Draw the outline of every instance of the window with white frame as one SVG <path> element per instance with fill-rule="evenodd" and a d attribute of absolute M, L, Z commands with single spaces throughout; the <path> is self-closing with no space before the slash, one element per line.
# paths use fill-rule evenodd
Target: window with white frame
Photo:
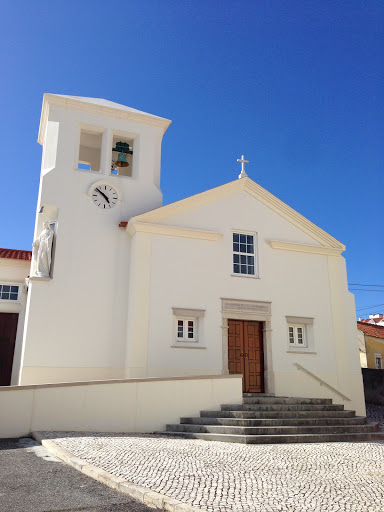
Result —
<path fill-rule="evenodd" d="M 11 301 L 17 301 L 19 297 L 19 286 L 17 285 L 5 284 L 0 284 L 0 300 Z"/>
<path fill-rule="evenodd" d="M 383 368 L 382 363 L 382 355 L 380 354 L 375 354 L 375 368 L 377 369 L 381 369 Z"/>
<path fill-rule="evenodd" d="M 288 325 L 288 338 L 289 346 L 301 347 L 305 347 L 306 345 L 306 336 L 305 325 L 295 324 L 292 324 Z"/>
<path fill-rule="evenodd" d="M 239 275 L 256 276 L 256 254 L 255 250 L 256 240 L 256 236 L 252 234 L 241 233 L 239 232 L 233 232 L 233 273 Z"/>
<path fill-rule="evenodd" d="M 177 341 L 192 342 L 197 342 L 197 320 L 189 317 L 190 318 L 177 318 Z"/>
<path fill-rule="evenodd" d="M 197 347 L 201 345 L 201 340 L 203 328 L 203 318 L 206 310 L 185 308 L 175 308 L 174 306 L 173 310 L 175 330 L 174 333 L 174 338 L 176 342 L 173 346 L 190 347 L 194 346 Z"/>

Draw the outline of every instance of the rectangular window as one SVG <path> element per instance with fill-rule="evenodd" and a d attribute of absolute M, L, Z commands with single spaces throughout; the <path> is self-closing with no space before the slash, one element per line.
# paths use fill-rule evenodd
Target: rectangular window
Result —
<path fill-rule="evenodd" d="M 172 337 L 174 341 L 171 346 L 175 348 L 205 348 L 202 344 L 204 333 L 204 321 L 205 310 L 199 309 L 172 307 L 173 315 L 173 333 Z"/>
<path fill-rule="evenodd" d="M 301 325 L 293 324 L 292 325 L 288 325 L 288 336 L 289 346 L 305 347 L 306 345 L 305 332 L 305 325 Z"/>
<path fill-rule="evenodd" d="M 95 131 L 87 129 L 81 129 L 80 138 L 80 142 L 77 168 L 85 170 L 100 171 L 101 145 L 102 147 L 102 133 L 95 130 Z"/>
<path fill-rule="evenodd" d="M 255 276 L 256 272 L 255 271 L 256 266 L 255 261 L 255 236 L 253 235 L 241 233 L 233 233 L 233 272 L 234 274 Z"/>
<path fill-rule="evenodd" d="M 197 326 L 196 319 L 188 318 L 177 318 L 177 341 L 188 341 L 193 342 L 197 341 Z"/>
<path fill-rule="evenodd" d="M 375 354 L 375 368 L 378 369 L 382 369 L 382 355 L 380 354 Z"/>
<path fill-rule="evenodd" d="M 0 284 L 0 300 L 15 301 L 19 300 L 18 299 L 19 293 L 19 286 L 15 285 L 12 285 Z"/>

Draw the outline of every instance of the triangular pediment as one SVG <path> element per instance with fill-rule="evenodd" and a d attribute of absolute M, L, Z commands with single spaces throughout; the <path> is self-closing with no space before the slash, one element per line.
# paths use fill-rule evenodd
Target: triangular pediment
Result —
<path fill-rule="evenodd" d="M 134 222 L 158 224 L 165 224 L 186 213 L 200 208 L 211 203 L 220 201 L 220 200 L 243 192 L 247 193 L 305 233 L 325 247 L 336 248 L 341 250 L 345 250 L 345 246 L 339 241 L 310 221 L 302 215 L 252 180 L 248 177 L 245 177 L 175 202 L 134 217 L 130 220 L 130 224 Z"/>

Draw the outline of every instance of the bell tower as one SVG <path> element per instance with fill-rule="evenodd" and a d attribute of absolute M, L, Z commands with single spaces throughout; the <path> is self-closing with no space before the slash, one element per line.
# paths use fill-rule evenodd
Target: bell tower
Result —
<path fill-rule="evenodd" d="M 169 120 L 149 114 L 104 99 L 44 94 L 38 141 L 43 147 L 42 163 L 34 239 L 37 240 L 48 223 L 53 234 L 52 255 L 49 276 L 42 277 L 36 271 L 36 261 L 32 261 L 24 334 L 20 384 L 121 377 L 125 346 L 124 336 L 128 280 L 129 239 L 118 224 L 133 216 L 161 206 L 160 169 L 162 137 L 170 124 Z"/>
<path fill-rule="evenodd" d="M 106 180 L 114 184 L 131 197 L 121 198 L 121 213 L 125 218 L 161 205 L 160 174 L 161 144 L 162 138 L 171 121 L 102 99 L 44 94 L 38 141 L 43 147 L 41 195 L 40 201 L 45 202 L 45 195 L 51 195 L 51 190 L 45 190 L 44 178 L 47 173 L 61 173 L 66 182 L 75 181 L 82 183 Z M 74 180 L 68 179 L 71 171 Z"/>

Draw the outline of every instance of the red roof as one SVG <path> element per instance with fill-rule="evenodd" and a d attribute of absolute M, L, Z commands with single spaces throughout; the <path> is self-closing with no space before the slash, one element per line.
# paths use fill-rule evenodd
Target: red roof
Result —
<path fill-rule="evenodd" d="M 358 320 L 357 325 L 358 330 L 359 330 L 370 336 L 378 338 L 384 339 L 384 326 L 380 326 L 371 324 L 369 324 L 359 321 Z"/>
<path fill-rule="evenodd" d="M 366 319 L 360 320 L 366 323 L 377 323 L 383 320 L 383 316 L 379 316 L 381 317 L 378 317 Z"/>
<path fill-rule="evenodd" d="M 32 259 L 32 251 L 20 250 L 1 248 L 0 249 L 0 258 L 4 258 L 20 260 L 29 261 Z"/>

